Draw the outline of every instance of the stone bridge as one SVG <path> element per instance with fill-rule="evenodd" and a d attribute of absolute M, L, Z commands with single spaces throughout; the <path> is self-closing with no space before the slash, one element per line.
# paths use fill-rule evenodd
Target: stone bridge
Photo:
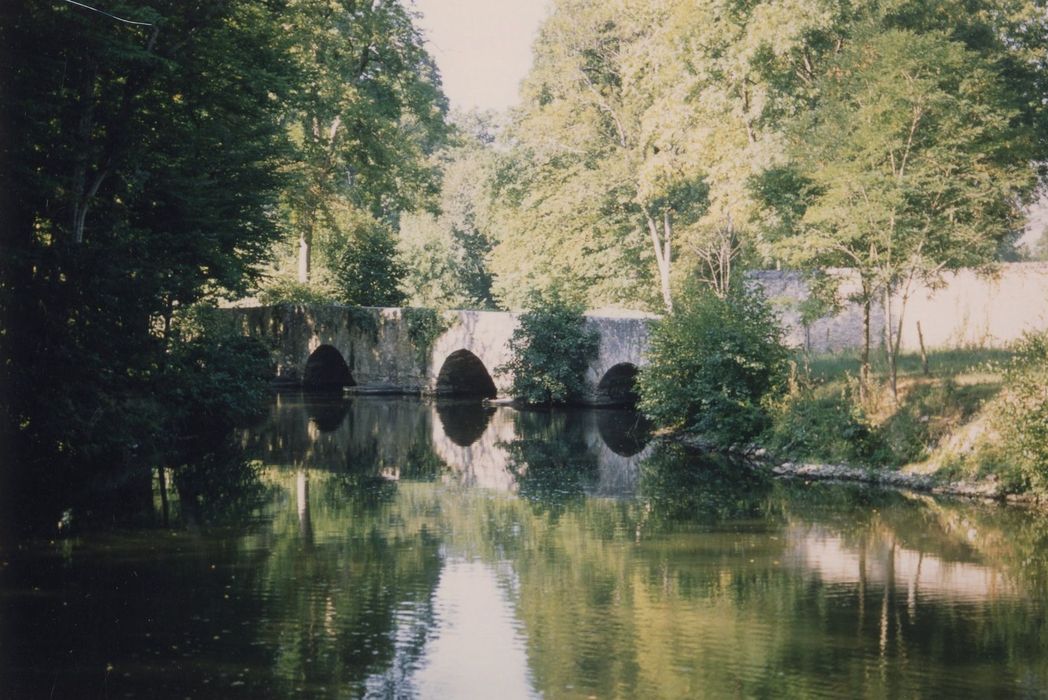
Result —
<path fill-rule="evenodd" d="M 450 396 L 506 397 L 513 377 L 494 371 L 510 359 L 509 341 L 518 324 L 517 315 L 508 312 L 450 311 L 436 314 L 424 309 L 286 305 L 227 309 L 223 311 L 242 333 L 266 340 L 273 345 L 277 383 L 311 388 L 346 386 L 363 393 L 415 393 Z M 637 369 L 644 364 L 649 335 L 650 316 L 639 314 L 608 316 L 586 315 L 586 324 L 599 332 L 599 354 L 586 370 L 584 404 L 615 405 L 634 401 L 633 384 Z"/>

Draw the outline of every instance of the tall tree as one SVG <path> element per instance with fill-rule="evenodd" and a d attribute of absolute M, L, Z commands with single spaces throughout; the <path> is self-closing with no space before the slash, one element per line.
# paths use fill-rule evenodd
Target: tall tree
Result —
<path fill-rule="evenodd" d="M 493 279 L 487 263 L 494 239 L 491 218 L 492 198 L 491 183 L 496 157 L 493 147 L 496 137 L 494 114 L 453 114 L 454 133 L 447 145 L 433 156 L 441 172 L 442 180 L 438 212 L 405 213 L 400 219 L 398 254 L 405 267 L 403 286 L 412 305 L 442 308 L 491 308 L 494 304 L 491 288 Z"/>
<path fill-rule="evenodd" d="M 278 230 L 270 214 L 276 207 L 285 132 L 280 123 L 280 103 L 294 77 L 287 67 L 278 3 L 242 0 L 197 4 L 159 0 L 147 3 L 111 3 L 110 13 L 144 24 L 130 24 L 73 4 L 28 0 L 5 7 L 0 39 L 14 57 L 4 70 L 1 112 L 11 121 L 4 147 L 3 190 L 7 193 L 0 287 L 4 316 L 3 345 L 4 405 L 19 454 L 20 475 L 43 479 L 60 491 L 67 477 L 87 473 L 98 463 L 114 465 L 158 435 L 156 405 L 148 395 L 168 388 L 160 379 L 171 356 L 171 319 L 175 309 L 221 293 L 238 294 L 251 280 Z M 28 459 L 47 468 L 30 472 Z M 64 472 L 61 465 L 75 465 L 80 471 Z"/>
<path fill-rule="evenodd" d="M 659 297 L 666 308 L 671 307 L 671 271 L 677 227 L 692 222 L 705 206 L 701 173 L 695 171 L 679 128 L 651 118 L 660 84 L 642 50 L 651 27 L 659 27 L 665 20 L 665 4 L 623 0 L 607 3 L 567 0 L 559 1 L 536 41 L 534 68 L 523 86 L 523 106 L 509 136 L 514 148 L 495 182 L 506 201 L 499 222 L 501 240 L 493 255 L 502 298 L 513 306 L 522 303 L 528 287 L 566 284 L 588 293 L 590 303 L 653 301 Z"/>
<path fill-rule="evenodd" d="M 400 0 L 288 0 L 287 28 L 294 60 L 306 78 L 291 100 L 288 121 L 291 138 L 296 147 L 295 184 L 285 192 L 290 223 L 298 242 L 297 279 L 303 284 L 310 280 L 315 239 L 326 236 L 325 244 L 341 253 L 348 242 L 332 212 L 340 206 L 351 206 L 389 226 L 402 210 L 411 210 L 436 192 L 435 174 L 425 158 L 443 138 L 446 104 L 435 65 L 426 51 L 411 14 Z"/>
<path fill-rule="evenodd" d="M 920 33 L 904 29 L 883 29 L 871 23 L 844 48 L 818 82 L 818 103 L 795 122 L 792 160 L 804 197 L 804 210 L 793 233 L 778 248 L 794 265 L 849 266 L 857 272 L 861 286 L 857 300 L 864 309 L 863 385 L 869 380 L 870 310 L 878 295 L 886 296 L 889 319 L 887 343 L 894 390 L 894 370 L 906 301 L 913 282 L 933 280 L 942 270 L 992 261 L 1000 240 L 1018 226 L 1021 205 L 1037 182 L 1030 160 L 1035 135 L 1016 109 L 996 66 L 940 31 Z M 891 309 L 891 298 L 900 293 L 903 308 Z"/>

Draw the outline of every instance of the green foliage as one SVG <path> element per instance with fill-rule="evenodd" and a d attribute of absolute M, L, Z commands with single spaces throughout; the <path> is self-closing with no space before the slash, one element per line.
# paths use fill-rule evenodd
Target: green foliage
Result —
<path fill-rule="evenodd" d="M 257 296 L 260 303 L 266 305 L 279 305 L 283 304 L 296 305 L 323 305 L 335 302 L 334 296 L 323 289 L 314 284 L 304 284 L 286 276 L 280 276 L 270 280 L 261 288 Z"/>
<path fill-rule="evenodd" d="M 436 339 L 451 327 L 451 322 L 435 309 L 409 307 L 402 310 L 403 318 L 407 326 L 408 335 L 418 354 L 420 366 L 425 367 Z"/>
<path fill-rule="evenodd" d="M 678 308 L 654 327 L 648 356 L 650 364 L 640 370 L 637 385 L 641 400 L 638 406 L 657 426 L 695 431 L 716 446 L 724 447 L 746 443 L 769 425 L 768 402 L 777 398 L 786 387 L 788 354 L 777 318 L 759 292 L 735 286 L 724 299 L 706 291 L 698 292 L 678 304 Z"/>
<path fill-rule="evenodd" d="M 941 2 L 844 3 L 832 0 L 754 1 L 556 0 L 535 42 L 533 66 L 522 87 L 522 103 L 490 168 L 493 293 L 501 304 L 520 309 L 531 292 L 559 285 L 585 295 L 590 308 L 608 304 L 657 307 L 669 274 L 695 258 L 696 242 L 723 221 L 733 221 L 747 255 L 803 268 L 831 265 L 862 268 L 868 298 L 878 298 L 883 288 L 960 265 L 980 264 L 997 256 L 1048 154 L 1048 105 L 1030 95 L 1047 94 L 1048 16 L 1036 0 L 945 0 Z"/>
<path fill-rule="evenodd" d="M 300 0 L 289 3 L 282 21 L 290 45 L 286 58 L 303 80 L 286 104 L 285 121 L 295 156 L 291 182 L 283 192 L 281 212 L 290 230 L 299 260 L 299 281 L 309 282 L 317 261 L 334 273 L 345 250 L 345 237 L 352 236 L 355 219 L 368 218 L 376 225 L 395 227 L 397 214 L 428 204 L 436 190 L 437 172 L 427 158 L 444 139 L 446 104 L 435 65 L 426 51 L 409 5 L 401 0 L 362 3 L 351 0 Z M 312 251 L 314 244 L 320 254 L 314 262 Z"/>
<path fill-rule="evenodd" d="M 706 193 L 690 131 L 694 110 L 680 100 L 681 68 L 690 60 L 677 36 L 667 36 L 671 5 L 637 0 L 610 3 L 573 0 L 558 1 L 535 41 L 533 69 L 522 86 L 522 103 L 494 172 L 496 246 L 491 256 L 495 293 L 501 303 L 515 309 L 525 305 L 530 294 L 559 286 L 581 296 L 591 308 L 611 304 L 660 308 L 668 305 L 672 250 L 679 237 L 706 209 Z"/>
<path fill-rule="evenodd" d="M 580 397 L 585 387 L 584 378 L 589 362 L 596 357 L 599 347 L 599 335 L 595 330 L 587 328 L 581 305 L 570 302 L 555 292 L 544 298 L 535 298 L 530 309 L 519 316 L 519 324 L 508 343 L 513 359 L 495 369 L 498 374 L 510 374 L 513 380 L 510 392 L 514 397 L 530 404 L 568 403 Z"/>
<path fill-rule="evenodd" d="M 285 180 L 288 146 L 281 111 L 296 76 L 285 59 L 286 46 L 277 4 L 241 0 L 199 4 L 159 1 L 119 11 L 155 27 L 131 27 L 71 4 L 29 0 L 4 6 L 0 27 L 0 45 L 11 54 L 0 76 L 0 108 L 5 138 L 0 206 L 5 231 L 0 276 L 3 418 L 16 451 L 14 485 L 0 484 L 3 493 L 75 493 L 85 480 L 142 466 L 143 455 L 189 420 L 188 402 L 199 400 L 207 405 L 200 415 L 214 417 L 226 407 L 242 415 L 252 394 L 231 395 L 248 385 L 253 349 L 236 346 L 247 358 L 205 356 L 209 350 L 193 342 L 183 348 L 171 332 L 177 311 L 201 301 L 244 294 L 258 275 L 279 230 L 273 217 Z M 215 369 L 224 374 L 228 384 L 197 375 Z"/>
<path fill-rule="evenodd" d="M 998 256 L 1002 243 L 1018 225 L 1021 204 L 1036 185 L 1036 173 L 1030 165 L 1032 142 L 1031 124 L 1022 120 L 995 63 L 961 41 L 943 33 L 882 24 L 874 17 L 853 26 L 853 35 L 829 61 L 830 68 L 812 83 L 819 97 L 786 126 L 791 145 L 787 154 L 794 169 L 792 199 L 779 192 L 768 199 L 771 207 L 801 200 L 801 215 L 792 203 L 779 211 L 783 237 L 775 244 L 775 253 L 797 267 L 851 267 L 857 272 L 861 287 L 854 297 L 868 317 L 872 302 L 886 292 L 907 297 L 915 282 L 935 282 L 942 270 L 984 264 Z M 888 354 L 897 357 L 902 309 L 898 307 L 890 323 Z M 867 337 L 861 379 L 867 389 L 869 345 Z M 889 364 L 893 392 L 896 387 L 895 362 Z"/>
<path fill-rule="evenodd" d="M 1012 467 L 1031 486 L 1040 492 L 1048 492 L 1048 332 L 1027 335 L 1017 346 L 1014 360 L 1006 371 L 1005 385 L 994 407 L 992 422 L 1000 436 L 1000 446 Z"/>
<path fill-rule="evenodd" d="M 874 384 L 865 401 L 860 399 L 856 377 L 860 365 L 856 357 L 836 355 L 813 358 L 809 372 L 792 382 L 790 393 L 774 406 L 772 426 L 761 439 L 772 454 L 784 459 L 860 464 L 881 468 L 892 468 L 929 459 L 942 463 L 941 449 L 972 421 L 998 390 L 997 367 L 1006 353 L 999 350 L 969 351 L 953 350 L 933 352 L 929 361 L 937 377 L 924 377 L 919 356 L 903 356 L 898 366 L 905 379 L 896 402 L 885 387 Z M 874 367 L 882 374 L 888 371 L 882 367 Z"/>
<path fill-rule="evenodd" d="M 862 409 L 852 391 L 832 392 L 816 391 L 810 386 L 796 389 L 775 406 L 772 412 L 772 423 L 761 440 L 769 451 L 779 457 L 797 460 L 813 460 L 837 463 L 872 464 L 883 451 L 883 444 L 870 420 Z"/>
<path fill-rule="evenodd" d="M 394 236 L 385 226 L 365 224 L 358 225 L 352 232 L 345 249 L 341 255 L 335 274 L 339 294 L 342 301 L 353 305 L 383 307 L 394 307 L 403 304 L 405 297 L 399 286 L 404 269 L 397 263 Z"/>
<path fill-rule="evenodd" d="M 376 313 L 368 309 L 356 307 L 351 307 L 346 310 L 349 320 L 349 325 L 354 329 L 370 338 L 373 342 L 377 342 L 379 330 L 379 321 Z"/>
<path fill-rule="evenodd" d="M 177 344 L 170 354 L 166 368 L 158 377 L 157 395 L 169 416 L 167 431 L 172 437 L 220 432 L 258 417 L 264 408 L 273 371 L 270 349 L 257 339 L 234 334 L 220 333 L 204 333 Z"/>
<path fill-rule="evenodd" d="M 398 255 L 405 269 L 402 284 L 411 305 L 444 308 L 493 308 L 492 278 L 487 259 L 493 244 L 490 210 L 492 206 L 491 182 L 496 155 L 489 145 L 493 139 L 492 117 L 484 114 L 453 114 L 456 128 L 453 140 L 431 158 L 441 169 L 442 181 L 438 212 L 419 212 L 401 215 L 399 224 Z"/>

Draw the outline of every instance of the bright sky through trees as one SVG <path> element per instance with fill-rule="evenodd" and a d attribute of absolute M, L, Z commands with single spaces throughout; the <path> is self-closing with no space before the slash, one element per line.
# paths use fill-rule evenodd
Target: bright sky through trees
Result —
<path fill-rule="evenodd" d="M 472 108 L 502 110 L 518 102 L 518 85 L 531 66 L 531 45 L 538 27 L 548 10 L 548 0 L 415 0 L 415 7 L 422 16 L 420 24 L 428 40 L 427 45 L 441 72 L 445 91 L 453 108 L 466 109 Z"/>

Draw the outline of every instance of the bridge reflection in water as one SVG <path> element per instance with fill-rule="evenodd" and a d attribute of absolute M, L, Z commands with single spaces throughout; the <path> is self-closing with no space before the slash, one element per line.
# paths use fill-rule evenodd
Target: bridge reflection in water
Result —
<path fill-rule="evenodd" d="M 243 433 L 243 445 L 249 455 L 265 463 L 336 472 L 369 472 L 371 476 L 394 480 L 403 478 L 452 480 L 462 484 L 516 493 L 520 481 L 539 468 L 560 466 L 587 467 L 582 493 L 600 496 L 626 496 L 635 493 L 639 465 L 650 452 L 647 425 L 635 412 L 615 409 L 548 411 L 520 411 L 507 407 L 492 407 L 475 400 L 448 399 L 424 401 L 408 397 L 356 397 L 349 399 L 325 393 L 279 394 L 267 421 Z M 539 449 L 543 446 L 557 446 L 553 453 Z"/>

